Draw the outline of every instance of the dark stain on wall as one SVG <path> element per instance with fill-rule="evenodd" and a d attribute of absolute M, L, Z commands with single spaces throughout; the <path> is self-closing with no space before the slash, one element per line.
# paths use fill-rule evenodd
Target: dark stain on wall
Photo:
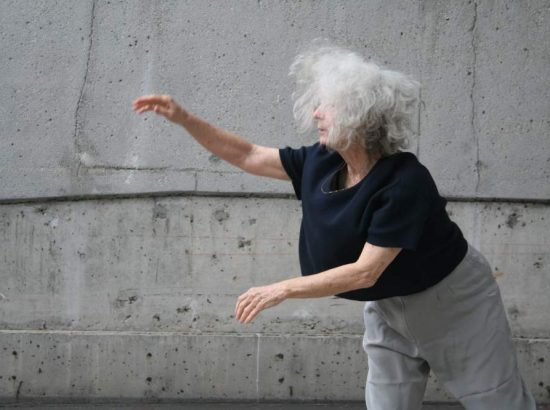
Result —
<path fill-rule="evenodd" d="M 213 213 L 214 217 L 217 221 L 221 223 L 229 218 L 230 215 L 224 209 L 220 209 L 218 210 L 217 210 Z"/>
<path fill-rule="evenodd" d="M 153 219 L 163 219 L 167 218 L 168 211 L 166 206 L 158 203 L 155 203 L 153 210 Z"/>
<path fill-rule="evenodd" d="M 515 212 L 514 212 L 509 215 L 506 221 L 506 225 L 511 229 L 513 229 L 517 224 L 521 215 L 520 215 Z"/>
<path fill-rule="evenodd" d="M 238 248 L 243 248 L 246 246 L 251 246 L 252 241 L 251 240 L 247 240 L 243 237 L 239 237 L 238 240 Z"/>

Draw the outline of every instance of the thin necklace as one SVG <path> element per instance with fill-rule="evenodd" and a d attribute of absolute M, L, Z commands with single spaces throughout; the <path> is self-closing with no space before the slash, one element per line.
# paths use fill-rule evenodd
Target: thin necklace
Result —
<path fill-rule="evenodd" d="M 365 174 L 361 177 L 355 182 L 350 179 L 350 184 L 352 184 L 348 187 L 347 184 L 349 174 L 347 166 L 343 167 L 341 171 L 339 181 L 339 185 L 340 189 L 345 189 L 350 187 L 355 185 L 362 181 L 370 172 L 374 167 L 374 166 L 378 161 L 377 159 L 372 165 L 371 167 L 366 170 Z"/>

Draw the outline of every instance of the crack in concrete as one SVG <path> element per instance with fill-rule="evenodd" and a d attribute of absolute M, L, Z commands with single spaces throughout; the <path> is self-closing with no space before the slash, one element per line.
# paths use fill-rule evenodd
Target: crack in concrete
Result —
<path fill-rule="evenodd" d="M 21 387 L 22 387 L 23 381 L 20 381 L 16 392 L 16 397 L 15 395 L 16 400 L 19 400 Z"/>
<path fill-rule="evenodd" d="M 164 167 L 133 167 L 110 165 L 90 165 L 85 167 L 90 170 L 99 169 L 97 170 L 124 171 L 171 171 L 186 172 L 191 171 L 195 172 L 199 169 L 195 168 L 186 168 Z"/>
<path fill-rule="evenodd" d="M 89 40 L 87 55 L 86 65 L 84 75 L 84 77 L 80 91 L 79 98 L 76 107 L 74 117 L 74 132 L 73 136 L 75 148 L 75 152 L 77 159 L 78 163 L 76 172 L 76 176 L 79 177 L 80 169 L 83 164 L 80 158 L 81 148 L 79 140 L 78 135 L 80 128 L 79 114 L 83 99 L 85 85 L 86 85 L 88 76 L 91 53 L 93 41 L 95 13 L 96 0 L 92 0 L 91 18 L 89 34 L 88 38 Z"/>
<path fill-rule="evenodd" d="M 241 171 L 217 171 L 213 170 L 203 169 L 192 167 L 187 167 L 181 168 L 169 166 L 165 167 L 133 167 L 113 165 L 87 165 L 85 169 L 92 170 L 117 171 L 148 171 L 159 172 L 163 171 L 186 172 L 193 172 L 193 176 L 195 180 L 195 190 L 198 183 L 197 179 L 199 173 L 208 173 L 222 175 L 236 175 L 245 174 Z"/>
<path fill-rule="evenodd" d="M 416 155 L 418 159 L 420 155 L 420 145 L 421 139 L 420 141 L 421 129 L 421 112 L 423 104 L 422 97 L 422 90 L 420 87 L 418 97 L 417 118 L 417 137 Z M 420 83 L 422 83 L 422 77 L 420 77 Z"/>
<path fill-rule="evenodd" d="M 418 92 L 417 122 L 417 139 L 416 154 L 417 158 L 420 158 L 421 142 L 421 123 L 422 109 L 425 108 L 425 104 L 422 98 L 423 76 L 423 72 L 422 68 L 419 72 L 419 78 L 420 86 Z M 425 41 L 424 37 L 427 32 L 427 28 L 425 8 L 425 3 L 420 1 L 420 13 L 422 24 L 421 32 L 422 33 L 422 42 L 424 45 Z M 422 47 L 422 60 L 425 60 L 425 49 L 426 48 Z"/>
<path fill-rule="evenodd" d="M 469 30 L 472 34 L 471 44 L 473 53 L 472 62 L 472 84 L 470 93 L 471 105 L 471 124 L 472 134 L 476 147 L 476 159 L 475 166 L 477 181 L 476 179 L 475 192 L 477 194 L 479 190 L 481 166 L 479 156 L 479 137 L 476 132 L 475 125 L 477 119 L 476 112 L 476 108 L 474 94 L 476 83 L 477 50 L 477 16 L 478 18 L 477 2 L 474 1 L 474 15 L 472 25 Z"/>

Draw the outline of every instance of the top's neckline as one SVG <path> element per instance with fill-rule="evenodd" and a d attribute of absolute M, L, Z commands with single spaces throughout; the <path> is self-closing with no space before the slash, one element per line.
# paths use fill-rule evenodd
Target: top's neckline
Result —
<path fill-rule="evenodd" d="M 371 168 L 367 174 L 358 182 L 352 186 L 340 189 L 335 190 L 331 190 L 332 182 L 341 170 L 348 164 L 342 159 L 342 163 L 327 177 L 323 181 L 321 185 L 321 189 L 322 193 L 327 194 L 334 194 L 352 191 L 360 186 L 373 172 L 378 165 L 381 161 L 389 157 L 380 157 Z M 328 187 L 326 186 L 328 182 Z"/>

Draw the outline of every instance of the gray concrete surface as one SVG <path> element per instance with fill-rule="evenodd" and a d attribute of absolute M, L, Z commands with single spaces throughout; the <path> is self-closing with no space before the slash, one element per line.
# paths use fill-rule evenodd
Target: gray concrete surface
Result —
<path fill-rule="evenodd" d="M 109 397 L 285 399 L 358 400 L 362 397 L 367 365 L 361 346 L 363 304 L 334 298 L 290 301 L 264 312 L 252 325 L 244 326 L 234 320 L 233 314 L 236 297 L 250 287 L 298 275 L 297 246 L 300 212 L 297 202 L 291 199 L 255 198 L 186 197 L 75 201 L 4 205 L 0 209 L 0 255 L 5 280 L 1 283 L 0 318 L 0 389 L 6 397 L 74 396 Z M 550 344 L 548 282 L 550 220 L 545 205 L 493 203 L 454 203 L 449 204 L 449 213 L 462 228 L 469 241 L 485 253 L 498 274 L 522 369 L 529 385 L 538 400 L 546 400 L 550 383 Z M 452 400 L 432 376 L 427 397 L 432 400 Z M 338 389 L 333 389 L 334 380 L 341 380 Z"/>
<path fill-rule="evenodd" d="M 267 311 L 251 326 L 241 326 L 233 318 L 234 299 L 248 287 L 298 275 L 297 244 L 301 204 L 289 198 L 291 184 L 245 175 L 201 149 L 184 131 L 151 115 L 138 117 L 131 111 L 130 100 L 144 93 L 169 93 L 197 113 L 262 145 L 297 146 L 313 142 L 313 136 L 297 136 L 292 121 L 288 66 L 299 48 L 317 36 L 329 37 L 395 69 L 413 74 L 424 84 L 412 149 L 430 169 L 442 193 L 454 199 L 447 207 L 470 241 L 485 253 L 498 275 L 525 380 L 540 403 L 550 402 L 550 210 L 550 101 L 547 97 L 550 9 L 546 1 L 366 1 L 159 1 L 155 2 L 4 0 L 0 17 L 0 98 L 7 103 L 0 105 L 0 401 L 63 397 L 67 398 L 269 400 L 361 400 L 367 367 L 361 348 L 361 304 L 332 298 L 289 302 Z M 452 401 L 432 375 L 426 400 Z"/>
<path fill-rule="evenodd" d="M 335 298 L 294 300 L 262 313 L 262 320 L 246 327 L 233 320 L 234 299 L 250 287 L 298 275 L 299 267 L 297 255 L 300 213 L 299 203 L 295 200 L 273 198 L 172 197 L 164 198 L 70 201 L 44 203 L 4 205 L 0 207 L 0 257 L 4 281 L 0 285 L 0 325 L 4 330 L 163 331 L 256 334 L 362 334 L 362 304 Z M 548 271 L 550 264 L 550 222 L 547 205 L 527 204 L 451 202 L 447 211 L 463 230 L 468 240 L 486 255 L 498 277 L 509 314 L 514 335 L 523 338 L 550 338 L 547 313 L 550 309 Z"/>
<path fill-rule="evenodd" d="M 272 146 L 297 145 L 313 141 L 311 137 L 297 137 L 292 123 L 288 67 L 299 48 L 315 37 L 324 36 L 353 47 L 392 68 L 411 73 L 424 83 L 418 125 L 420 137 L 413 145 L 421 158 L 437 176 L 442 192 L 453 196 L 549 199 L 550 102 L 545 95 L 550 72 L 550 31 L 546 28 L 550 13 L 546 0 L 524 3 L 513 1 L 452 2 L 442 1 L 310 1 L 296 2 L 234 1 L 226 2 L 197 0 L 181 2 L 167 1 L 148 2 L 16 0 L 3 2 L 0 43 L 2 49 L 0 99 L 12 102 L 1 109 L 0 118 L 2 133 L 0 198 L 19 198 L 176 191 L 257 192 L 291 192 L 288 184 L 245 177 L 198 147 L 182 130 L 151 116 L 137 117 L 131 110 L 130 101 L 143 93 L 169 92 L 193 111 L 256 142 Z"/>
<path fill-rule="evenodd" d="M 60 410 L 64 409 L 79 410 L 98 409 L 109 410 L 122 409 L 145 410 L 174 410 L 178 409 L 191 410 L 211 410 L 215 409 L 238 410 L 261 410 L 265 409 L 272 410 L 322 410 L 326 409 L 337 410 L 356 410 L 365 409 L 364 403 L 360 402 L 306 403 L 293 403 L 289 402 L 275 403 L 251 403 L 233 402 L 229 403 L 207 402 L 165 403 L 161 404 L 157 403 L 153 404 L 139 403 L 124 403 L 118 402 L 112 403 L 90 404 L 72 404 L 68 403 L 58 404 L 39 402 L 33 403 L 7 404 L 0 404 L 0 408 L 17 409 L 23 410 L 27 409 L 46 408 L 50 410 Z M 445 403 L 424 403 L 423 410 L 460 410 L 464 408 L 458 404 Z M 550 410 L 550 405 L 538 405 L 536 410 Z"/>
<path fill-rule="evenodd" d="M 72 409 L 76 410 L 99 409 L 107 410 L 124 409 L 147 410 L 174 410 L 178 409 L 193 410 L 211 410 L 215 409 L 240 410 L 259 410 L 263 409 L 274 410 L 322 410 L 326 409 L 343 410 L 354 410 L 365 409 L 364 404 L 360 402 L 354 403 L 278 403 L 218 403 L 214 402 L 200 403 L 141 404 L 115 403 L 91 404 L 48 404 L 41 402 L 37 402 L 33 404 L 8 404 L 4 405 L 0 404 L 0 408 L 17 409 L 27 409 L 46 408 L 51 410 Z M 459 410 L 464 408 L 460 406 L 448 404 L 425 404 L 422 410 Z M 546 410 L 541 407 L 539 410 Z"/>

